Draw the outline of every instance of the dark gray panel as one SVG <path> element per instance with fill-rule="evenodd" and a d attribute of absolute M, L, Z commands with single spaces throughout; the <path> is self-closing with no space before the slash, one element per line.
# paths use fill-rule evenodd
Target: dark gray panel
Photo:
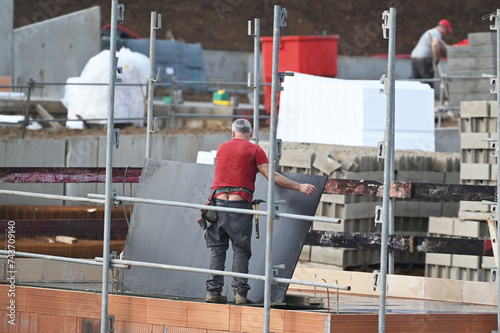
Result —
<path fill-rule="evenodd" d="M 124 253 L 125 259 L 201 268 L 208 268 L 209 252 L 205 245 L 204 234 L 196 222 L 200 212 L 196 209 L 144 204 L 135 204 Z M 213 180 L 214 166 L 157 160 L 146 160 L 137 197 L 202 204 L 206 201 Z M 154 294 L 183 297 L 202 298 L 206 295 L 205 282 L 207 278 L 206 274 L 136 267 L 125 272 L 124 288 L 128 292 Z M 284 264 L 286 268 L 279 271 L 278 276 L 288 278 L 292 276 L 311 222 L 287 219 L 275 220 L 273 234 L 273 265 Z M 327 177 L 295 174 L 285 174 L 290 178 L 299 182 L 313 183 L 319 189 L 314 197 L 309 197 L 298 192 L 276 187 L 275 200 L 286 200 L 287 205 L 279 205 L 279 211 L 296 214 L 314 215 Z M 252 257 L 250 261 L 250 274 L 264 275 L 267 220 L 265 216 L 260 216 L 260 239 L 252 239 Z M 260 281 L 250 280 L 251 289 L 248 295 L 249 302 L 262 303 L 264 298 L 264 283 Z M 267 199 L 267 180 L 258 173 L 254 198 Z M 280 303 L 286 292 L 287 284 L 280 284 L 272 286 L 272 303 Z M 224 289 L 229 299 L 233 298 L 230 283 L 232 278 L 226 276 Z M 231 269 L 232 261 L 232 251 L 230 246 L 227 255 L 226 270 Z M 261 204 L 258 210 L 267 210 L 267 204 Z"/>

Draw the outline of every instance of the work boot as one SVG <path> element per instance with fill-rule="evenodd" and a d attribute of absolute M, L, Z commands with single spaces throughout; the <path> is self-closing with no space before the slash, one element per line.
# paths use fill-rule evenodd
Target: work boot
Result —
<path fill-rule="evenodd" d="M 227 296 L 221 294 L 221 292 L 215 291 L 209 291 L 205 299 L 205 302 L 212 303 L 227 303 Z"/>
<path fill-rule="evenodd" d="M 234 297 L 233 302 L 236 304 L 245 304 L 247 303 L 247 299 L 246 295 L 240 294 L 241 293 L 236 293 Z"/>

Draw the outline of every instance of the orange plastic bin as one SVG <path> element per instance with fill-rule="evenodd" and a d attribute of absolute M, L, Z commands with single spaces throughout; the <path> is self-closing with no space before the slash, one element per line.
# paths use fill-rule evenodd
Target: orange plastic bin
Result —
<path fill-rule="evenodd" d="M 307 74 L 329 77 L 335 77 L 337 74 L 337 59 L 338 49 L 337 47 L 338 35 L 311 35 L 309 36 L 284 36 L 280 38 L 279 72 L 292 71 Z M 272 65 L 273 37 L 261 37 L 263 64 L 264 83 L 271 83 L 272 75 Z M 264 86 L 264 103 L 267 113 L 270 114 L 271 94 L 271 86 Z"/>

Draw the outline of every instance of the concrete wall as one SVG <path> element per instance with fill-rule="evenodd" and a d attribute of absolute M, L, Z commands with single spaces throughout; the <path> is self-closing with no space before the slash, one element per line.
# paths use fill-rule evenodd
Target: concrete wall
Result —
<path fill-rule="evenodd" d="M 14 0 L 0 0 L 0 23 L 0 45 L 3 45 L 0 48 L 0 76 L 11 76 L 12 60 L 12 36 L 13 22 Z"/>
<path fill-rule="evenodd" d="M 106 137 L 74 137 L 65 139 L 15 140 L 0 140 L 0 167 L 106 167 Z M 152 158 L 195 163 L 198 151 L 215 150 L 221 143 L 231 139 L 230 133 L 214 135 L 154 135 L 152 145 Z M 104 184 L 12 184 L 0 183 L 0 189 L 78 196 L 84 196 L 88 193 L 104 193 Z M 113 167 L 143 167 L 145 156 L 146 136 L 121 136 L 119 148 L 113 150 Z M 4 205 L 63 205 L 63 201 L 7 195 L 0 195 L 0 203 Z M 135 194 L 138 184 L 132 185 L 114 184 L 113 188 L 117 190 L 117 195 L 126 195 Z M 68 203 L 68 205 L 79 205 L 79 203 Z"/>
<path fill-rule="evenodd" d="M 24 26 L 13 31 L 14 47 L 14 56 L 15 62 L 13 72 L 13 82 L 19 84 L 26 84 L 31 77 L 38 82 L 55 82 L 60 83 L 64 82 L 70 77 L 79 76 L 87 61 L 93 56 L 100 52 L 100 7 L 93 7 L 89 9 L 58 17 L 58 6 L 50 7 L 42 6 L 43 10 L 30 14 L 31 18 L 25 17 L 25 21 L 29 23 L 41 18 L 56 17 L 45 21 Z M 42 89 L 35 89 L 33 96 L 60 98 L 64 95 L 64 86 L 49 86 Z"/>

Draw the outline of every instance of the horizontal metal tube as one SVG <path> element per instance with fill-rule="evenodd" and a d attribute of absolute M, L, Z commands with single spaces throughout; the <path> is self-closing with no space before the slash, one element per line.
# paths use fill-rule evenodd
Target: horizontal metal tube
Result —
<path fill-rule="evenodd" d="M 22 257 L 31 258 L 44 259 L 56 261 L 68 262 L 98 266 L 102 266 L 103 265 L 102 261 L 98 261 L 94 260 L 73 258 L 57 256 L 41 254 L 25 252 L 14 251 L 13 253 L 9 253 L 9 251 L 5 250 L 0 250 L 0 255 L 6 256 L 2 258 L 8 258 L 10 254 L 15 256 L 13 257 Z M 118 268 L 131 268 L 127 265 L 122 263 L 117 263 L 111 267 Z"/>
<path fill-rule="evenodd" d="M 185 271 L 198 273 L 213 274 L 235 277 L 245 278 L 263 281 L 265 280 L 265 276 L 225 271 L 221 271 L 201 268 L 163 264 L 116 259 L 112 259 L 109 261 L 113 264 L 122 264 L 126 265 L 143 267 L 165 269 L 179 271 Z M 350 286 L 343 286 L 335 284 L 322 283 L 309 281 L 287 279 L 274 277 L 273 280 L 280 283 L 289 283 L 314 286 L 328 288 L 346 290 L 350 290 Z M 102 261 L 103 259 L 96 256 L 95 261 Z"/>
<path fill-rule="evenodd" d="M 226 212 L 242 213 L 243 214 L 268 216 L 268 211 L 241 209 L 215 206 L 211 206 L 196 204 L 172 201 L 168 201 L 155 199 L 135 198 L 122 196 L 115 196 L 114 199 L 118 201 L 124 201 L 133 202 L 154 204 L 170 206 L 176 206 L 181 207 L 202 209 Z M 342 222 L 338 219 L 335 219 L 323 217 L 318 217 L 286 213 L 276 213 L 276 217 L 282 217 L 286 218 L 303 220 L 316 221 L 335 223 L 339 223 Z M 90 198 L 104 198 L 104 195 L 99 194 L 95 194 L 89 193 L 87 196 Z"/>
<path fill-rule="evenodd" d="M 102 199 L 91 199 L 82 197 L 66 196 L 62 195 L 44 194 L 32 192 L 17 191 L 11 190 L 0 190 L 0 194 L 4 194 L 21 196 L 41 198 L 58 200 L 62 200 L 80 202 L 87 202 L 91 203 L 104 204 L 105 201 Z"/>

